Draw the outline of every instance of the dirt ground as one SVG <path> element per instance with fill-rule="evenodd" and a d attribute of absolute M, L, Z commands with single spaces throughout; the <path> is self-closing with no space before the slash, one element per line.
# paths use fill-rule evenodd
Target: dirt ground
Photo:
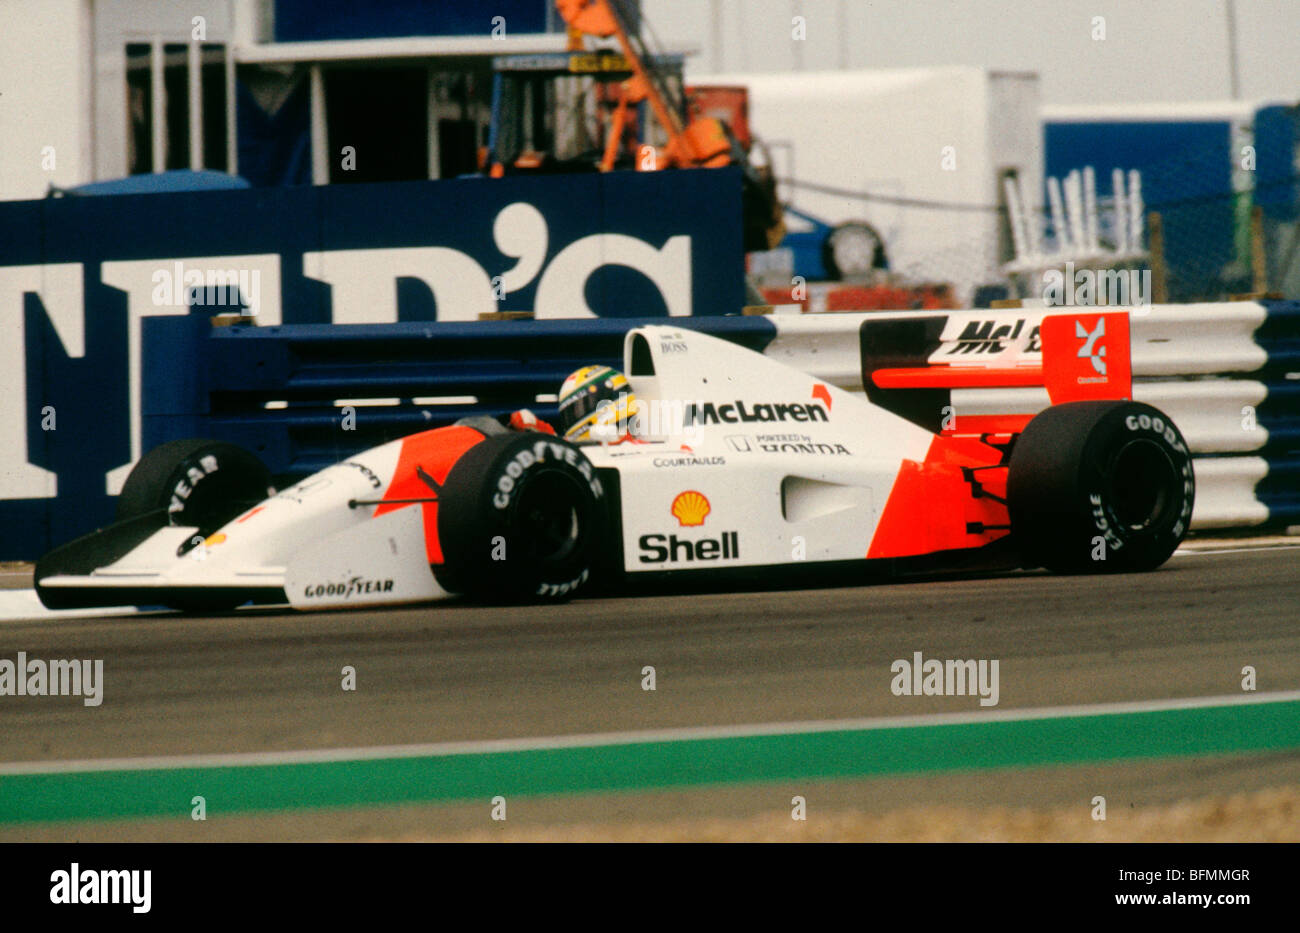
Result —
<path fill-rule="evenodd" d="M 1300 842 L 1300 788 L 1287 787 L 1187 801 L 1113 814 L 1105 821 L 1094 821 L 1088 812 L 1075 805 L 1067 809 L 968 809 L 957 807 L 924 807 L 870 815 L 854 811 L 822 812 L 804 822 L 793 820 L 787 810 L 744 819 L 688 820 L 652 823 L 575 824 L 548 826 L 495 827 L 452 836 L 426 836 L 376 837 L 377 841 L 539 842 Z"/>

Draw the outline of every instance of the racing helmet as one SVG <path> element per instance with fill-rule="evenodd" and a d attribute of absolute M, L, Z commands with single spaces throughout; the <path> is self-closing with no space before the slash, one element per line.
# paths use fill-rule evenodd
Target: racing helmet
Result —
<path fill-rule="evenodd" d="M 558 396 L 559 428 L 566 440 L 580 441 L 606 436 L 613 440 L 619 424 L 626 426 L 637 410 L 637 404 L 627 379 L 622 373 L 610 367 L 601 365 L 589 365 L 576 370 L 565 379 Z"/>

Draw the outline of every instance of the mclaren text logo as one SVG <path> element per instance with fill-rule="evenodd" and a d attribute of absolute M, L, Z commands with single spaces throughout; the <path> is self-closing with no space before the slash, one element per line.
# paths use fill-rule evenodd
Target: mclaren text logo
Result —
<path fill-rule="evenodd" d="M 967 322 L 955 342 L 945 355 L 969 355 L 976 354 L 997 355 L 1006 351 L 1010 346 L 1019 344 L 1028 322 L 1024 319 L 1017 319 L 1012 322 L 993 320 L 972 320 Z M 1035 326 L 1029 330 L 1024 352 L 1032 353 L 1041 351 L 1039 327 Z"/>
<path fill-rule="evenodd" d="M 717 405 L 710 403 L 693 404 L 686 410 L 686 424 L 752 423 L 757 422 L 828 422 L 828 412 L 826 407 L 819 403 L 758 403 L 751 406 L 738 399 L 736 402 Z"/>
<path fill-rule="evenodd" d="M 361 595 L 392 593 L 394 583 L 393 579 L 373 580 L 355 576 L 344 582 L 335 582 L 305 585 L 304 598 L 335 598 L 345 600 Z"/>

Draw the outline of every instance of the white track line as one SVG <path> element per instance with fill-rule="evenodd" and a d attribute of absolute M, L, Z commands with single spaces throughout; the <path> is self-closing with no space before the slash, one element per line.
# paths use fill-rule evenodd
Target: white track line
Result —
<path fill-rule="evenodd" d="M 0 763 L 0 776 L 26 774 L 303 764 L 397 758 L 432 757 L 622 745 L 652 742 L 670 742 L 831 732 L 926 727 L 1171 711 L 1300 701 L 1300 690 L 1177 699 L 971 712 L 728 726 L 714 726 L 546 737 L 365 747 L 127 758 Z"/>
<path fill-rule="evenodd" d="M 8 590 L 0 589 L 0 622 L 37 621 L 52 619 L 71 619 L 140 614 L 140 610 L 135 607 L 114 607 L 83 609 L 51 610 L 42 605 L 34 589 L 24 589 Z"/>
<path fill-rule="evenodd" d="M 1276 551 L 1300 549 L 1300 544 L 1270 544 L 1242 547 L 1226 547 L 1185 549 L 1181 548 L 1172 556 L 1179 557 L 1250 552 Z"/>

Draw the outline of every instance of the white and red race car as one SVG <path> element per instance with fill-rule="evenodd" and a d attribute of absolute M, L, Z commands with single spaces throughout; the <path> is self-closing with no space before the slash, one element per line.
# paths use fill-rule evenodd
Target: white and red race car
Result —
<path fill-rule="evenodd" d="M 681 327 L 644 325 L 624 336 L 624 368 L 640 406 L 636 421 L 603 440 L 576 445 L 532 431 L 513 431 L 486 417 L 422 432 L 365 451 L 278 492 L 269 489 L 269 472 L 251 453 L 221 441 L 174 441 L 142 457 L 122 489 L 117 523 L 49 552 L 36 566 L 36 592 L 50 608 L 135 605 L 214 611 L 252 601 L 306 609 L 435 600 L 459 593 L 490 600 L 567 598 L 597 583 L 620 586 L 652 578 L 777 579 L 782 572 L 817 569 L 1047 568 L 1063 571 L 1147 571 L 1164 563 L 1186 534 L 1195 496 L 1191 454 L 1177 427 L 1157 409 L 1131 400 L 1127 314 L 1046 315 L 1035 332 L 1035 357 L 880 367 L 864 375 L 865 397 L 728 341 Z M 943 401 L 954 389 L 983 385 L 1044 385 L 1054 404 L 1039 413 L 958 417 L 936 410 L 937 433 L 888 400 L 906 398 L 910 407 Z"/>

